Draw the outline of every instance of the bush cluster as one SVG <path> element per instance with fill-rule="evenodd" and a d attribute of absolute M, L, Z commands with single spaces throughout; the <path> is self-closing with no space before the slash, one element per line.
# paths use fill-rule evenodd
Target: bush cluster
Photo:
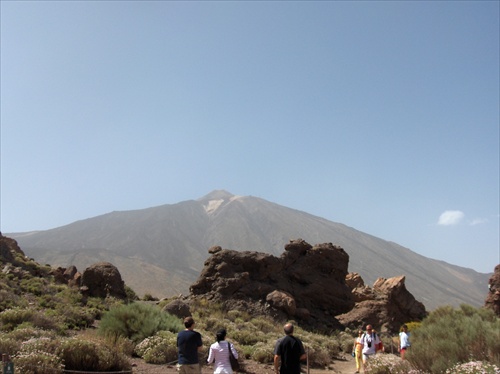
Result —
<path fill-rule="evenodd" d="M 88 340 L 84 340 L 76 338 L 72 338 L 62 341 L 59 350 L 59 356 L 63 359 L 66 370 L 91 371 L 116 371 L 131 370 L 131 365 L 126 355 L 118 351 L 111 346 L 107 344 L 105 340 L 96 339 Z"/>
<path fill-rule="evenodd" d="M 148 363 L 159 364 L 174 363 L 177 359 L 176 334 L 169 331 L 161 331 L 154 336 L 145 339 L 137 345 L 134 351 L 134 354 L 144 359 Z"/>
<path fill-rule="evenodd" d="M 99 326 L 99 330 L 102 335 L 113 335 L 126 337 L 136 343 L 138 343 L 146 338 L 154 335 L 158 332 L 163 330 L 177 332 L 181 330 L 183 326 L 178 318 L 160 310 L 158 306 L 142 303 L 133 303 L 125 305 L 120 305 L 110 309 L 103 317 Z"/>
<path fill-rule="evenodd" d="M 498 333 L 500 329 L 500 319 L 489 309 L 478 309 L 468 305 L 462 305 L 458 310 L 448 306 L 439 308 L 432 312 L 411 335 L 412 346 L 405 356 L 411 363 L 422 370 L 433 373 L 443 373 L 455 365 L 474 361 L 489 362 L 500 367 L 500 341 Z"/>
<path fill-rule="evenodd" d="M 64 365 L 60 357 L 54 354 L 42 351 L 35 351 L 28 352 L 21 352 L 13 357 L 15 368 L 19 373 L 28 374 L 63 373 Z"/>

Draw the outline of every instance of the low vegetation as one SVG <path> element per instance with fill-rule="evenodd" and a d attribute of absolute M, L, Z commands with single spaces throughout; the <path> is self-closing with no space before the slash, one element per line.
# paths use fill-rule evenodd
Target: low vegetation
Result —
<path fill-rule="evenodd" d="M 37 266 L 31 260 L 28 265 L 30 272 L 16 274 L 0 272 L 0 352 L 10 354 L 18 373 L 29 374 L 62 373 L 66 370 L 85 371 L 125 371 L 131 369 L 130 358 L 135 355 L 152 364 L 175 363 L 177 358 L 176 333 L 183 328 L 180 319 L 161 311 L 167 301 L 157 302 L 150 294 L 146 300 L 138 301 L 133 291 L 128 290 L 128 300 L 85 298 L 75 289 L 56 284 L 51 277 L 47 266 Z M 370 362 L 368 373 L 374 374 L 391 373 L 436 373 L 443 374 L 460 373 L 498 373 L 500 365 L 500 320 L 489 310 L 464 305 L 459 308 L 443 307 L 434 311 L 421 323 L 408 322 L 411 333 L 412 346 L 403 362 L 396 354 L 382 354 Z M 215 341 L 215 332 L 223 326 L 228 332 L 228 337 L 240 352 L 241 360 L 252 360 L 262 363 L 272 363 L 275 340 L 282 335 L 282 324 L 262 316 L 253 316 L 244 311 L 224 311 L 220 305 L 200 299 L 192 308 L 197 330 L 201 333 L 206 347 Z M 302 339 L 308 352 L 310 365 L 319 368 L 326 367 L 335 359 L 352 351 L 354 331 L 333 331 L 327 336 L 304 330 L 298 325 L 295 334 Z M 390 348 L 395 337 L 383 336 L 385 348 Z M 207 348 L 201 358 L 205 362 L 208 352 Z"/>

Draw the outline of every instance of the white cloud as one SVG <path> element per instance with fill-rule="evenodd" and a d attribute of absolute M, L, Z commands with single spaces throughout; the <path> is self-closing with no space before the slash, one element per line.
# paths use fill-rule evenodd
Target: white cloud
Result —
<path fill-rule="evenodd" d="M 472 220 L 469 224 L 472 226 L 478 225 L 480 224 L 487 223 L 488 221 L 487 219 L 481 218 L 476 218 Z"/>
<path fill-rule="evenodd" d="M 460 223 L 466 215 L 461 211 L 457 210 L 448 210 L 443 212 L 440 216 L 438 221 L 438 225 L 448 226 L 451 225 L 456 225 Z"/>

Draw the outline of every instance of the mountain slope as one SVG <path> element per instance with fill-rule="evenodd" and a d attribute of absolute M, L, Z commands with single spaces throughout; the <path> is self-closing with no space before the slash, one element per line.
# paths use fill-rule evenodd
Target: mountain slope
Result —
<path fill-rule="evenodd" d="M 387 278 L 405 274 L 407 289 L 429 309 L 446 304 L 456 306 L 463 303 L 479 306 L 483 305 L 489 275 L 424 257 L 406 248 L 359 231 L 347 226 L 250 196 L 236 196 L 224 191 L 214 191 L 200 199 L 133 211 L 115 212 L 77 222 L 51 230 L 29 233 L 8 235 L 17 240 L 23 251 L 40 262 L 64 267 L 75 265 L 81 272 L 91 263 L 104 259 L 113 263 L 118 267 L 126 283 L 139 294 L 148 293 L 160 297 L 189 292 L 188 288 L 197 278 L 208 255 L 208 248 L 215 245 L 240 251 L 246 250 L 264 252 L 279 256 L 283 251 L 284 245 L 291 239 L 301 238 L 311 244 L 330 242 L 343 247 L 350 256 L 349 271 L 360 273 L 367 284 L 371 284 L 379 277 Z"/>

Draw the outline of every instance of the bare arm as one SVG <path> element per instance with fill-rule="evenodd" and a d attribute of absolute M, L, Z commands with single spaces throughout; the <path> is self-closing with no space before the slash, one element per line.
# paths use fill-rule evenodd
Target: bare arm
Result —
<path fill-rule="evenodd" d="M 276 373 L 280 373 L 279 372 L 280 356 L 278 355 L 274 355 L 274 368 Z"/>

